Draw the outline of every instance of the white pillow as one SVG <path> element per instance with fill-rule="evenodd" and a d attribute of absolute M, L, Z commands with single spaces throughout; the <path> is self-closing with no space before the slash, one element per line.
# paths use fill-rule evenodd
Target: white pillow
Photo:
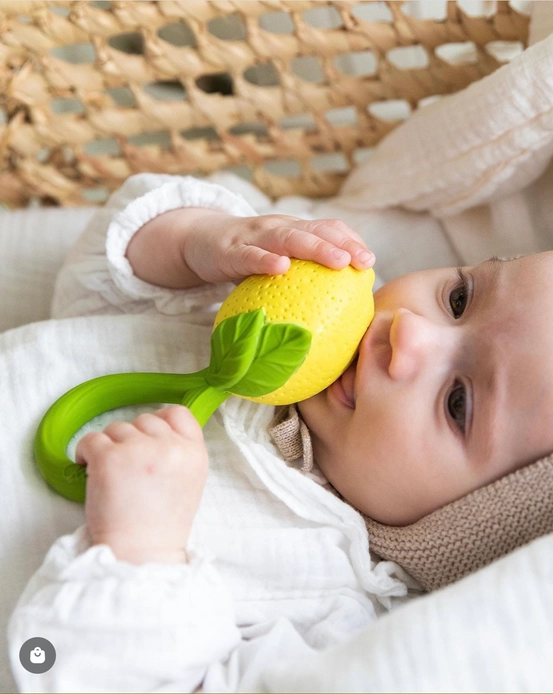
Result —
<path fill-rule="evenodd" d="M 317 652 L 285 668 L 277 662 L 266 671 L 263 691 L 288 692 L 552 692 L 553 677 L 553 534 L 539 539 L 455 584 L 408 603 L 385 615 L 347 642 L 322 652 Z"/>
<path fill-rule="evenodd" d="M 447 216 L 522 189 L 541 174 L 553 154 L 553 35 L 527 49 L 508 64 L 456 94 L 444 97 L 420 109 L 379 143 L 371 157 L 352 172 L 343 185 L 341 196 L 351 200 L 351 205 L 364 210 L 395 206 L 402 206 L 414 210 L 428 210 L 436 216 Z"/>

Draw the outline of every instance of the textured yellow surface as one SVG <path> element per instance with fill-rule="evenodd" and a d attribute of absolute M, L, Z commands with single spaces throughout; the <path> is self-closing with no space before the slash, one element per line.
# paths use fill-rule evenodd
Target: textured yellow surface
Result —
<path fill-rule="evenodd" d="M 359 344 L 374 315 L 374 305 L 372 292 L 374 273 L 372 269 L 360 271 L 349 266 L 341 270 L 333 270 L 309 261 L 293 259 L 289 271 L 283 275 L 255 275 L 246 279 L 227 297 L 216 317 L 215 326 L 224 319 L 239 313 L 264 308 L 268 322 L 292 322 L 310 330 L 312 334 L 311 348 L 303 364 L 284 386 L 264 396 L 249 399 L 266 404 L 283 405 L 307 399 L 326 388 L 343 373 L 355 355 Z"/>

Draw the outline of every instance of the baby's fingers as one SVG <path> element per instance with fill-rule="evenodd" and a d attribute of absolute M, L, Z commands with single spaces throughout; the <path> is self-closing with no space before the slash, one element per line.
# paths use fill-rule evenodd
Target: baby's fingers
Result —
<path fill-rule="evenodd" d="M 362 237 L 341 220 L 333 219 L 322 219 L 305 222 L 305 228 L 307 232 L 317 238 L 324 240 L 332 246 L 331 258 L 340 258 L 342 263 L 344 262 L 343 257 L 339 253 L 344 253 L 349 255 L 349 261 L 352 266 L 359 270 L 367 269 L 373 266 L 375 261 L 375 256 L 367 247 Z M 321 252 L 327 252 L 326 247 L 320 247 Z M 320 260 L 317 262 L 324 262 Z"/>
<path fill-rule="evenodd" d="M 281 252 L 289 256 L 314 261 L 334 269 L 341 269 L 350 264 L 357 269 L 369 269 L 374 263 L 374 254 L 369 251 L 360 237 L 344 223 L 338 220 L 316 220 L 307 222 L 298 220 L 293 226 L 278 229 L 277 242 Z"/>
<path fill-rule="evenodd" d="M 104 455 L 107 450 L 113 446 L 113 442 L 104 432 L 90 432 L 80 439 L 75 450 L 75 463 L 86 466 L 100 456 Z"/>

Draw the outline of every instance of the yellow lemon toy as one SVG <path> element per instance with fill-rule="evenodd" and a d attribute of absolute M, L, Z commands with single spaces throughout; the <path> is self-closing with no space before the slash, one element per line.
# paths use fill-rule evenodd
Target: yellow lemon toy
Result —
<path fill-rule="evenodd" d="M 243 312 L 264 308 L 268 323 L 295 323 L 311 332 L 311 346 L 303 363 L 284 385 L 269 394 L 257 397 L 242 396 L 257 402 L 275 405 L 291 404 L 309 398 L 325 389 L 342 374 L 354 357 L 360 342 L 374 315 L 374 305 L 372 291 L 375 276 L 373 269 L 357 270 L 350 266 L 340 270 L 333 270 L 311 261 L 292 259 L 290 268 L 284 275 L 254 275 L 242 281 L 223 303 L 215 319 L 215 326 L 225 319 Z"/>

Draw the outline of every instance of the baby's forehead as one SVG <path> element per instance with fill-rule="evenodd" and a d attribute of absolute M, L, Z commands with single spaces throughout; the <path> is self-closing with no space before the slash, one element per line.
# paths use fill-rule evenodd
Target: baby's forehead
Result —
<path fill-rule="evenodd" d="M 505 440 L 505 449 L 511 448 L 512 456 L 520 461 L 530 462 L 553 451 L 553 251 L 516 258 L 505 266 L 496 300 L 497 323 L 500 327 L 495 344 L 490 343 L 491 356 L 498 373 L 498 388 L 503 390 L 503 396 L 500 400 L 502 413 L 498 418 Z"/>

